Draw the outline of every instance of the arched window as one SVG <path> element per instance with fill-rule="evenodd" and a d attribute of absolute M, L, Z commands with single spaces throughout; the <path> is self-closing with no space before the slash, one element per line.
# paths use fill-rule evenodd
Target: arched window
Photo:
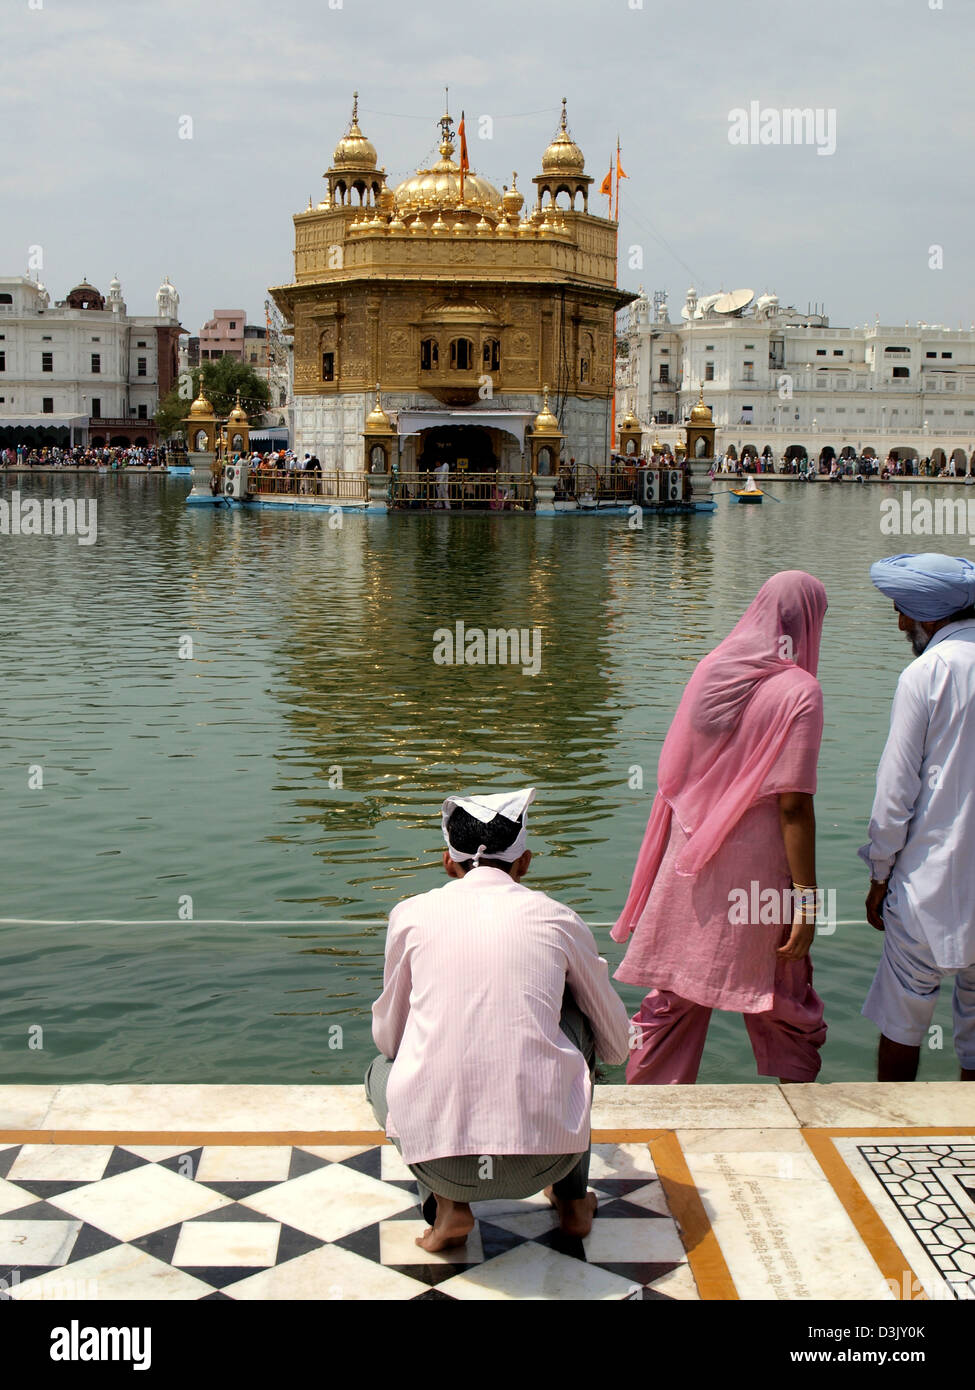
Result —
<path fill-rule="evenodd" d="M 471 369 L 473 363 L 474 347 L 473 342 L 466 338 L 459 338 L 451 341 L 450 348 L 450 369 L 465 371 Z"/>
<path fill-rule="evenodd" d="M 12 293 L 0 293 L 0 304 L 7 305 L 11 305 L 13 301 Z"/>
<path fill-rule="evenodd" d="M 593 337 L 591 333 L 582 334 L 579 370 L 579 379 L 581 384 L 591 383 L 592 377 L 595 351 Z"/>
<path fill-rule="evenodd" d="M 421 341 L 420 350 L 420 370 L 435 370 L 439 364 L 439 352 L 437 340 L 430 338 Z"/>
<path fill-rule="evenodd" d="M 482 358 L 484 371 L 491 372 L 500 370 L 500 343 L 498 339 L 489 338 L 484 341 Z"/>

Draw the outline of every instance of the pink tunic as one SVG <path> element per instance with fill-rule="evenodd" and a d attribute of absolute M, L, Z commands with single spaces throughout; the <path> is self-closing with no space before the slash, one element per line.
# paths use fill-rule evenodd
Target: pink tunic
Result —
<path fill-rule="evenodd" d="M 629 942 L 627 953 L 614 978 L 623 982 L 672 992 L 683 998 L 708 1007 L 748 1013 L 762 1012 L 772 1007 L 777 948 L 791 916 L 781 894 L 792 885 L 780 826 L 777 794 L 766 794 L 745 811 L 716 851 L 694 875 L 679 875 L 675 866 L 689 839 L 673 814 L 664 856 Z M 822 702 L 819 696 L 806 702 L 766 782 L 776 790 L 815 793 L 817 763 L 822 727 Z M 746 913 L 747 921 L 737 924 L 732 907 L 746 893 L 749 903 L 763 908 L 762 893 L 771 888 L 779 895 L 779 922 L 768 922 L 769 909 Z M 768 717 L 776 691 L 767 684 L 754 695 L 748 717 L 760 721 Z"/>
<path fill-rule="evenodd" d="M 688 840 L 674 819 L 664 859 L 626 955 L 614 978 L 626 983 L 670 991 L 697 1004 L 720 1009 L 752 1013 L 772 1008 L 776 950 L 783 935 L 783 924 L 763 925 L 759 922 L 738 924 L 729 922 L 729 897 L 735 889 L 749 890 L 753 881 L 762 889 L 788 890 L 791 881 L 780 828 L 777 797 L 768 797 L 747 811 L 710 861 L 693 877 L 677 875 L 673 865 Z"/>

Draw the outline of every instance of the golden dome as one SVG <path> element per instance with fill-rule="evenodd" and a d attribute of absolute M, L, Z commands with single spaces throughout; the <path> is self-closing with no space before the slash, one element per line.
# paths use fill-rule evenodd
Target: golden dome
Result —
<path fill-rule="evenodd" d="M 334 150 L 332 165 L 334 169 L 354 171 L 371 171 L 377 168 L 377 153 L 375 147 L 363 134 L 358 126 L 357 111 L 358 93 L 355 91 L 352 118 L 349 128 Z"/>
<path fill-rule="evenodd" d="M 572 139 L 567 128 L 566 98 L 562 97 L 562 113 L 559 131 L 555 138 L 545 151 L 542 158 L 542 173 L 547 174 L 557 174 L 580 175 L 584 174 L 584 157 L 581 149 Z"/>
<path fill-rule="evenodd" d="M 641 430 L 640 422 L 631 409 L 628 409 L 620 425 L 620 429 L 627 432 Z"/>
<path fill-rule="evenodd" d="M 711 408 L 705 404 L 703 396 L 703 386 L 701 386 L 699 400 L 692 410 L 690 417 L 691 423 L 711 425 L 713 422 Z"/>
<path fill-rule="evenodd" d="M 533 431 L 536 435 L 541 434 L 560 434 L 559 422 L 549 408 L 548 395 L 548 387 L 544 386 L 543 405 L 541 411 L 537 414 L 533 423 Z"/>
<path fill-rule="evenodd" d="M 676 446 L 676 453 L 678 458 L 686 453 L 686 445 L 683 440 L 678 440 Z"/>
<path fill-rule="evenodd" d="M 228 425 L 241 424 L 245 425 L 249 423 L 248 416 L 241 406 L 240 391 L 238 390 L 236 394 L 236 403 L 228 418 Z"/>
<path fill-rule="evenodd" d="M 205 395 L 202 374 L 201 374 L 199 391 L 199 395 L 192 403 L 189 412 L 189 418 L 214 418 L 214 414 L 212 404 Z"/>
<path fill-rule="evenodd" d="M 506 187 L 502 199 L 502 205 L 506 214 L 517 217 L 524 205 L 524 197 L 516 186 L 517 172 L 512 173 L 512 183 L 510 189 Z"/>
<path fill-rule="evenodd" d="M 365 432 L 390 433 L 393 429 L 391 420 L 381 405 L 380 398 L 380 389 L 377 384 L 375 402 L 373 408 L 368 415 L 365 422 Z"/>
<path fill-rule="evenodd" d="M 395 205 L 398 212 L 405 215 L 436 211 L 470 209 L 497 221 L 503 212 L 501 194 L 490 182 L 470 171 L 465 172 L 463 183 L 463 201 L 461 197 L 460 167 L 452 158 L 455 148 L 450 138 L 451 117 L 445 115 L 441 120 L 443 135 L 439 148 L 441 159 L 430 168 L 421 169 L 398 185 L 394 192 Z"/>

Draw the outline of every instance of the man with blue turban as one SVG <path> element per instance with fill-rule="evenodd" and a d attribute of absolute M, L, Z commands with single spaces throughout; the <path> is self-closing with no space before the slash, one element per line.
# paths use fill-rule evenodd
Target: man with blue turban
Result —
<path fill-rule="evenodd" d="M 893 603 L 916 659 L 900 674 L 893 704 L 890 732 L 880 763 L 867 845 L 859 853 L 871 865 L 871 884 L 866 904 L 869 923 L 884 934 L 883 955 L 861 1012 L 881 1028 L 877 1078 L 882 1081 L 912 1081 L 917 1075 L 921 1045 L 927 1036 L 943 977 L 953 976 L 954 1043 L 963 1080 L 975 1080 L 975 690 L 975 566 L 966 559 L 931 553 L 896 556 L 873 564 L 870 579 Z"/>

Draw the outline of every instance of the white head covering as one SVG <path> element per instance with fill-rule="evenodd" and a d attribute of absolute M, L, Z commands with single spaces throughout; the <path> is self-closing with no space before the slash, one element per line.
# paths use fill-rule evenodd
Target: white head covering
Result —
<path fill-rule="evenodd" d="M 536 789 L 533 787 L 517 791 L 492 794 L 476 793 L 471 797 L 450 796 L 442 804 L 442 829 L 450 857 L 454 862 L 463 863 L 473 860 L 473 866 L 478 867 L 481 854 L 486 852 L 486 846 L 481 845 L 473 856 L 469 851 L 460 851 L 450 844 L 447 828 L 448 820 L 455 809 L 460 808 L 482 823 L 487 824 L 500 814 L 511 821 L 521 821 L 521 828 L 513 844 L 503 850 L 490 851 L 490 858 L 512 864 L 525 851 L 527 839 L 527 809 L 535 797 Z"/>

